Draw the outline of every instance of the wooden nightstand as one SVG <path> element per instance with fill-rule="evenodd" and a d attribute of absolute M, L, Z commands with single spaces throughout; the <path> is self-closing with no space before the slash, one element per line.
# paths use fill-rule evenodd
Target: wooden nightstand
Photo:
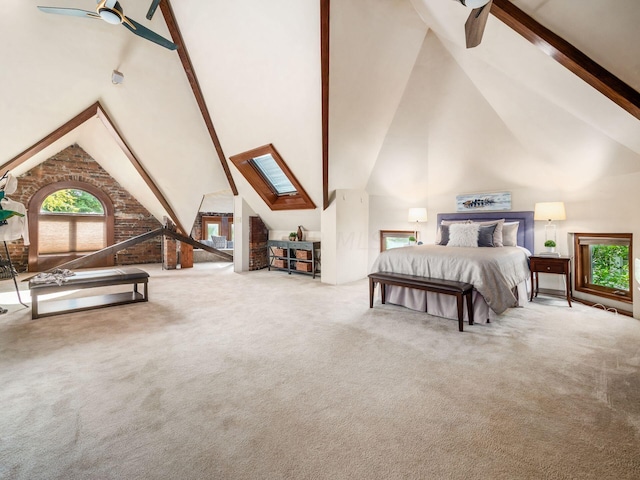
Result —
<path fill-rule="evenodd" d="M 566 298 L 571 308 L 571 261 L 570 257 L 535 256 L 530 256 L 531 286 L 530 302 L 534 297 L 538 295 L 539 284 L 538 279 L 540 273 L 562 274 L 565 275 L 566 287 Z"/>

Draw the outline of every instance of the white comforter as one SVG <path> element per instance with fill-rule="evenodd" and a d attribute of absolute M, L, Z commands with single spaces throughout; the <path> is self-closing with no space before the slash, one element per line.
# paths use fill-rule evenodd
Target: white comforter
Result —
<path fill-rule="evenodd" d="M 528 257 L 532 253 L 521 247 L 483 248 L 451 247 L 436 245 L 421 245 L 392 249 L 381 253 L 374 263 L 371 272 L 390 272 L 466 282 L 473 284 L 476 290 L 482 295 L 489 306 L 495 313 L 500 314 L 509 308 L 517 305 L 517 299 L 512 289 L 529 277 Z"/>

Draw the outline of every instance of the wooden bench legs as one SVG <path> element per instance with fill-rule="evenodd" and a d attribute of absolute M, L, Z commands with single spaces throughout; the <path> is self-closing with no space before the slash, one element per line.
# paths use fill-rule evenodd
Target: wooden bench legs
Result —
<path fill-rule="evenodd" d="M 466 283 L 420 277 L 409 275 L 395 274 L 383 272 L 369 274 L 370 308 L 373 308 L 375 287 L 379 282 L 381 290 L 381 303 L 385 305 L 386 299 L 386 285 L 391 285 L 408 288 L 413 288 L 430 292 L 456 296 L 459 331 L 463 332 L 464 302 L 466 298 L 469 325 L 473 325 L 474 321 L 473 300 L 472 301 L 473 286 Z"/>

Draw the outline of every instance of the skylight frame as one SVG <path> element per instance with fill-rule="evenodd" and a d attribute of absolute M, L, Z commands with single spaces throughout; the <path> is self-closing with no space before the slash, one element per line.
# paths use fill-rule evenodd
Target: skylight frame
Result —
<path fill-rule="evenodd" d="M 272 144 L 268 144 L 230 157 L 230 160 L 270 208 L 272 210 L 284 210 L 313 209 L 317 208 L 315 204 Z M 266 155 L 270 155 L 291 184 L 295 189 L 295 193 L 279 193 L 257 166 L 253 160 Z"/>

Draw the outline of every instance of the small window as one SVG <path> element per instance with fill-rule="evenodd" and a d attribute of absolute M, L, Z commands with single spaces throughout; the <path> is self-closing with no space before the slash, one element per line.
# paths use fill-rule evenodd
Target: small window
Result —
<path fill-rule="evenodd" d="M 576 275 L 575 284 L 576 290 L 593 295 L 625 302 L 632 302 L 632 291 L 630 281 L 630 268 L 632 255 L 631 248 L 632 234 L 594 234 L 576 233 L 574 237 L 576 260 Z"/>
<path fill-rule="evenodd" d="M 220 236 L 220 224 L 218 223 L 209 223 L 207 226 L 207 232 L 206 239 L 208 239 L 212 236 Z"/>
<path fill-rule="evenodd" d="M 316 206 L 278 153 L 273 145 L 270 144 L 230 157 L 231 162 L 237 167 L 240 172 L 272 210 L 315 209 Z"/>
<path fill-rule="evenodd" d="M 412 244 L 411 242 L 416 242 L 415 234 L 417 233 L 413 231 L 395 230 L 380 230 L 380 251 L 384 251 L 390 249 L 408 246 Z"/>
<path fill-rule="evenodd" d="M 212 236 L 224 236 L 228 240 L 233 240 L 233 216 L 228 216 L 202 215 L 202 232 L 201 239 L 210 241 Z"/>

